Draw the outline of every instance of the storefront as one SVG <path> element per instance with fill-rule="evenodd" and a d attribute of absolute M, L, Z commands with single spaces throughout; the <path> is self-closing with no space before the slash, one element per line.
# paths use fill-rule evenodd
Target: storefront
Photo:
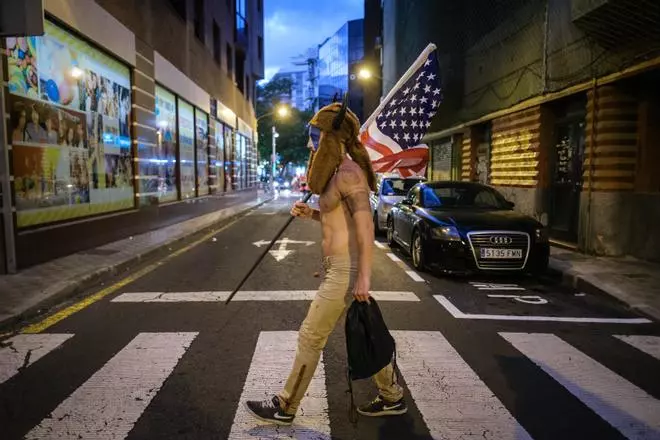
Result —
<path fill-rule="evenodd" d="M 135 206 L 133 170 L 133 156 L 130 133 L 131 93 L 130 70 L 126 65 L 49 21 L 46 20 L 44 37 L 10 38 L 6 40 L 7 54 L 8 99 L 7 107 L 9 111 L 8 138 L 11 143 L 16 217 L 16 225 L 20 230 L 100 214 L 130 209 Z"/>

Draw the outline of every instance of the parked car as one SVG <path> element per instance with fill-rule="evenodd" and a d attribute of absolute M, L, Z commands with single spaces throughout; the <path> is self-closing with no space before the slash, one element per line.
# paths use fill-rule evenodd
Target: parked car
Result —
<path fill-rule="evenodd" d="M 386 229 L 387 221 L 387 216 L 394 204 L 404 199 L 411 188 L 421 182 L 425 181 L 425 177 L 414 177 L 404 178 L 397 176 L 379 175 L 376 192 L 372 193 L 371 200 L 375 233 L 378 234 Z"/>
<path fill-rule="evenodd" d="M 404 199 L 394 205 L 387 217 L 387 242 L 392 247 L 399 245 L 412 256 L 413 264 L 416 269 L 437 268 L 445 272 L 459 273 L 482 272 L 521 272 L 540 273 L 547 269 L 549 258 L 549 246 L 547 232 L 541 223 L 530 217 L 513 211 L 514 205 L 493 188 L 478 183 L 445 181 L 416 184 Z"/>

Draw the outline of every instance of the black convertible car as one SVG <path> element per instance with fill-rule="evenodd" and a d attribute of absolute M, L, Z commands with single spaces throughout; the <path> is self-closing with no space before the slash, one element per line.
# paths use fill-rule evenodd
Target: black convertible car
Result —
<path fill-rule="evenodd" d="M 387 242 L 392 247 L 398 245 L 411 254 L 415 268 L 422 270 L 433 267 L 446 272 L 465 273 L 479 271 L 500 272 L 520 272 L 539 273 L 546 270 L 549 258 L 549 245 L 546 231 L 542 224 L 532 218 L 513 211 L 514 204 L 508 201 L 498 192 L 491 187 L 475 183 L 450 181 L 420 183 L 412 188 L 405 199 L 394 205 L 387 218 Z"/>

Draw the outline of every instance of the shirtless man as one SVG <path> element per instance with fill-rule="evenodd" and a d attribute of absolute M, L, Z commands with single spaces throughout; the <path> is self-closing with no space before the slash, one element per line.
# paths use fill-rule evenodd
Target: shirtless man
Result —
<path fill-rule="evenodd" d="M 245 402 L 251 414 L 260 420 L 281 425 L 291 425 L 301 400 L 306 392 L 328 338 L 352 297 L 359 301 L 369 301 L 369 295 L 374 234 L 368 190 L 375 189 L 375 178 L 367 152 L 357 138 L 359 123 L 356 117 L 345 104 L 332 104 L 320 110 L 310 122 L 310 137 L 308 145 L 311 151 L 308 172 L 308 184 L 311 191 L 320 195 L 318 211 L 299 201 L 291 209 L 291 215 L 320 221 L 322 229 L 322 240 L 324 279 L 300 329 L 296 357 L 290 374 L 283 390 L 269 400 Z M 398 383 L 392 362 L 373 377 L 380 394 L 371 402 L 357 409 L 359 413 L 366 416 L 402 415 L 407 411 L 402 388 Z"/>

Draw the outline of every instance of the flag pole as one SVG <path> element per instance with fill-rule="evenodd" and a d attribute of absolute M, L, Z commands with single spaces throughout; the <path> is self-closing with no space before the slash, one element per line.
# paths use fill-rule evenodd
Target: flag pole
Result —
<path fill-rule="evenodd" d="M 436 46 L 431 42 L 422 52 L 406 72 L 389 92 L 376 109 L 364 123 L 360 129 L 360 133 L 367 129 L 368 127 L 382 110 L 389 102 L 393 96 L 398 90 L 401 87 L 410 79 L 417 70 L 426 60 L 431 52 L 436 49 Z"/>

